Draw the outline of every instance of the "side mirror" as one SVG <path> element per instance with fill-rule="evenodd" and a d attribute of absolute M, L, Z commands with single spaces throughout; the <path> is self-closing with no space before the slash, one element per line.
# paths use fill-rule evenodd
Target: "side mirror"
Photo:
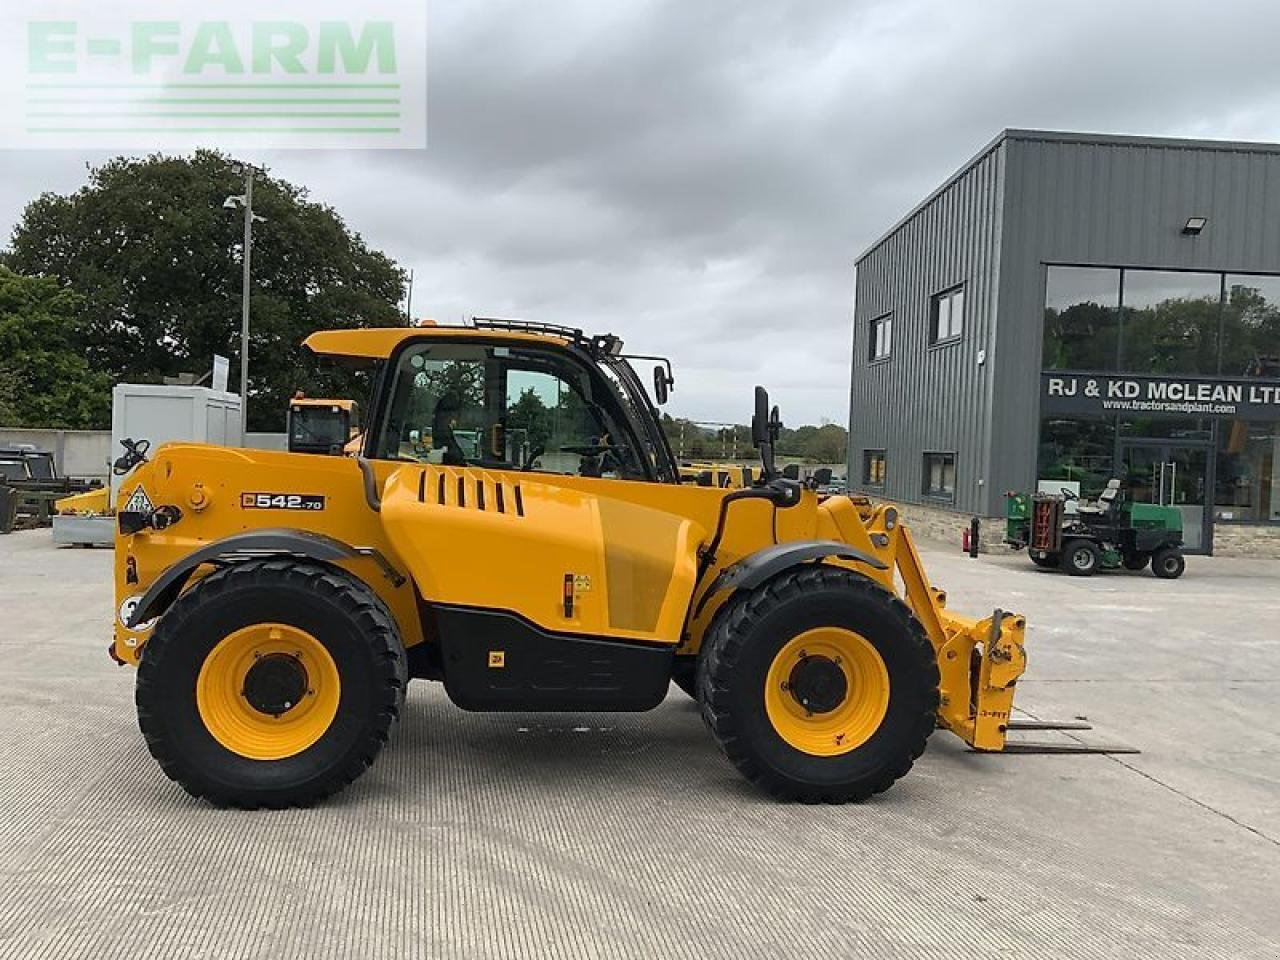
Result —
<path fill-rule="evenodd" d="M 756 386 L 754 411 L 751 424 L 753 446 L 758 446 L 769 442 L 769 398 L 767 390 L 762 386 Z"/>
<path fill-rule="evenodd" d="M 755 386 L 755 408 L 752 420 L 752 442 L 759 449 L 762 463 L 761 482 L 768 483 L 777 476 L 774 461 L 774 447 L 783 426 L 777 406 L 770 409 L 768 392 L 761 386 Z"/>
<path fill-rule="evenodd" d="M 670 379 L 664 370 L 661 366 L 656 366 L 653 371 L 653 376 L 654 394 L 657 405 L 662 405 L 666 403 L 669 397 Z"/>

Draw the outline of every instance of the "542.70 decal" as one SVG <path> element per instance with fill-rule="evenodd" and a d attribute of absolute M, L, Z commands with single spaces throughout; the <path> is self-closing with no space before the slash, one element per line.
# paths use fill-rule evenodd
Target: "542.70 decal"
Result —
<path fill-rule="evenodd" d="M 274 509 L 316 511 L 325 510 L 325 495 L 306 495 L 260 492 L 242 492 L 240 499 L 242 509 Z"/>

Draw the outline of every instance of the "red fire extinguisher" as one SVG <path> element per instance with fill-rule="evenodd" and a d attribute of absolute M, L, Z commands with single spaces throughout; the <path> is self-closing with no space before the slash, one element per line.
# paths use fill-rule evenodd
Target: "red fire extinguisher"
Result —
<path fill-rule="evenodd" d="M 968 554 L 972 558 L 978 557 L 980 539 L 979 538 L 980 521 L 978 517 L 973 517 L 970 522 L 969 526 L 963 529 L 962 534 L 962 551 Z"/>

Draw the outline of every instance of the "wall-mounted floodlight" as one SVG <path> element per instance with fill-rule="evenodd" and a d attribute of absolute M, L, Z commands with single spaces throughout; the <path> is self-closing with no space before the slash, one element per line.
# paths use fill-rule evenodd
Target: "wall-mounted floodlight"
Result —
<path fill-rule="evenodd" d="M 1209 218 L 1198 216 L 1193 216 L 1188 218 L 1181 232 L 1185 236 L 1199 236 L 1207 224 Z"/>

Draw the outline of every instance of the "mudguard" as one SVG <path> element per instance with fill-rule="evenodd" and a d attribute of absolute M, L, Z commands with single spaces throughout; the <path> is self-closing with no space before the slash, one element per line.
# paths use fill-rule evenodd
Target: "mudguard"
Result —
<path fill-rule="evenodd" d="M 126 626 L 132 629 L 161 613 L 173 603 L 194 571 L 204 563 L 228 564 L 275 556 L 290 556 L 334 563 L 360 556 L 361 552 L 328 535 L 287 528 L 270 528 L 239 533 L 211 543 L 191 553 L 164 571 L 146 591 L 136 606 Z"/>
<path fill-rule="evenodd" d="M 887 564 L 876 557 L 838 541 L 825 540 L 821 541 L 795 541 L 772 545 L 749 555 L 723 569 L 702 596 L 694 612 L 696 618 L 712 598 L 726 589 L 731 593 L 744 589 L 751 589 L 793 566 L 829 557 L 833 557 L 866 564 L 878 570 L 888 570 Z"/>

